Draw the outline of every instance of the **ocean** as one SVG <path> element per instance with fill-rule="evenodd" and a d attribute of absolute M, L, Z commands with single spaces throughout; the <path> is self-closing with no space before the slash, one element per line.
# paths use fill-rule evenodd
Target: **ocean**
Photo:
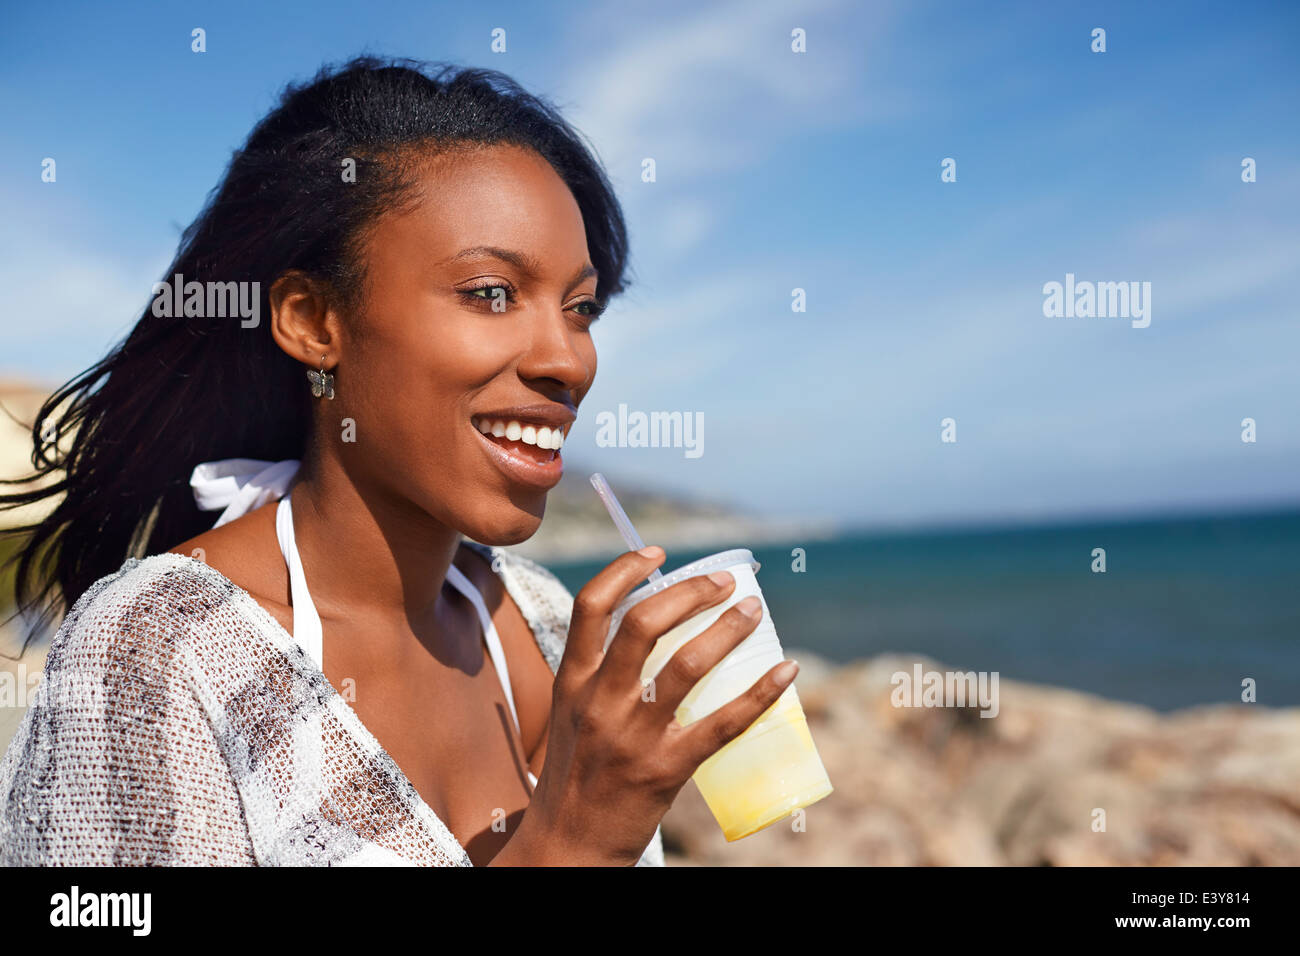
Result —
<path fill-rule="evenodd" d="M 1257 702 L 1269 707 L 1300 706 L 1300 510 L 1277 513 L 948 532 L 852 534 L 829 540 L 750 549 L 762 566 L 757 575 L 785 649 L 805 648 L 836 663 L 890 652 L 921 653 L 954 670 L 997 671 L 1001 678 L 1061 686 L 1167 711 L 1194 705 L 1241 702 L 1243 679 L 1254 679 Z M 608 561 L 546 564 L 574 593 Z M 664 571 L 743 541 L 705 551 L 669 551 Z M 794 547 L 804 548 L 806 570 L 794 571 Z M 1093 571 L 1098 547 L 1105 551 L 1105 572 Z"/>

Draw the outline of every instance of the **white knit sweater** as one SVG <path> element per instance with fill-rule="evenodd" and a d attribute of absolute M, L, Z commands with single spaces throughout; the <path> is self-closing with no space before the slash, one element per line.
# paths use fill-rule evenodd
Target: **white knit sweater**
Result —
<path fill-rule="evenodd" d="M 464 849 L 302 648 L 251 596 L 207 565 L 186 556 L 163 554 L 126 561 L 119 571 L 99 580 L 76 602 L 51 643 L 42 681 L 0 765 L 0 865 L 473 865 Z M 552 673 L 559 667 L 574 598 L 551 572 L 520 555 L 466 541 L 492 563 L 529 624 Z M 637 865 L 664 866 L 661 835 L 658 828 Z"/>

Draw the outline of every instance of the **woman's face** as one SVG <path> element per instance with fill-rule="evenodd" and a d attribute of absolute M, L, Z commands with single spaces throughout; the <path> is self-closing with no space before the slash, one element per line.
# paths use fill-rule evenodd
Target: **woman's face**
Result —
<path fill-rule="evenodd" d="M 320 439 L 336 442 L 345 469 L 363 493 L 408 501 L 445 524 L 485 544 L 513 544 L 532 536 L 543 517 L 546 491 L 560 481 L 562 453 L 553 449 L 556 428 L 565 435 L 595 377 L 597 360 L 590 329 L 599 308 L 582 216 L 572 193 L 546 161 L 531 151 L 509 145 L 440 156 L 422 164 L 420 202 L 412 211 L 382 217 L 369 238 L 366 254 L 367 280 L 362 313 L 341 330 L 335 400 L 318 403 L 327 416 Z M 523 433 L 494 437 L 491 426 L 518 421 Z M 346 441 L 342 418 L 355 420 L 355 441 Z"/>

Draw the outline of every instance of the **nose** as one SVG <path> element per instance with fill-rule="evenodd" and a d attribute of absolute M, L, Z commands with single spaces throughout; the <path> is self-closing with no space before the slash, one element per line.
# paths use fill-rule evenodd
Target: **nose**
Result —
<path fill-rule="evenodd" d="M 581 395 L 590 384 L 595 372 L 595 352 L 588 333 L 580 331 L 562 309 L 557 308 L 536 311 L 531 325 L 528 345 L 519 362 L 519 373 L 524 379 L 553 381 L 566 390 Z"/>

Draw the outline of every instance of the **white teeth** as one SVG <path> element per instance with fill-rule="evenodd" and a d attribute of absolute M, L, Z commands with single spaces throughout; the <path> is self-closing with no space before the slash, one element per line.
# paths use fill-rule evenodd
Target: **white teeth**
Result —
<path fill-rule="evenodd" d="M 558 450 L 562 447 L 565 435 L 562 429 L 558 427 L 540 426 L 522 423 L 516 420 L 505 421 L 499 420 L 480 419 L 473 424 L 482 434 L 532 444 L 543 449 Z"/>

